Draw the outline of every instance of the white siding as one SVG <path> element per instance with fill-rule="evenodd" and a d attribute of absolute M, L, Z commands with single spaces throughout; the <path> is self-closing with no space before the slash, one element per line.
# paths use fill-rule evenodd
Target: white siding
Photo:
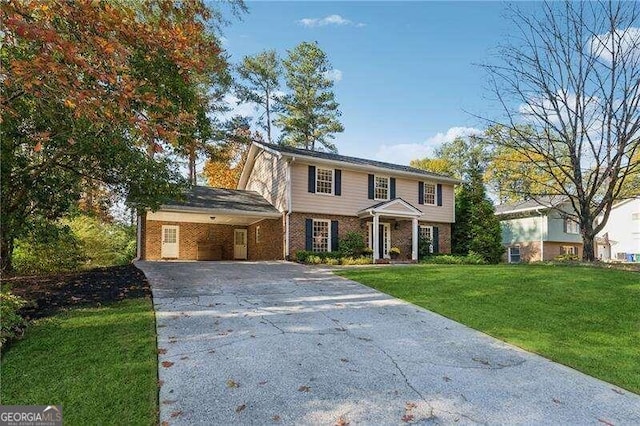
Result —
<path fill-rule="evenodd" d="M 325 214 L 354 216 L 357 212 L 380 202 L 381 201 L 368 199 L 368 174 L 365 172 L 349 170 L 342 168 L 341 187 L 341 196 L 312 193 L 308 192 L 308 164 L 295 162 L 292 167 L 292 208 L 294 212 L 319 213 Z M 425 213 L 419 220 L 449 223 L 454 222 L 454 194 L 453 185 L 447 184 L 442 184 L 442 192 L 443 206 L 431 206 L 418 204 L 418 180 L 413 180 L 396 177 L 396 197 L 401 198 Z M 386 176 L 394 177 L 392 173 Z"/>
<path fill-rule="evenodd" d="M 634 219 L 634 213 L 640 216 L 640 197 L 624 203 L 612 209 L 607 223 L 598 236 L 601 237 L 608 233 L 609 240 L 611 241 L 611 258 L 616 259 L 618 253 L 631 253 L 636 254 L 640 253 L 640 219 Z"/>
<path fill-rule="evenodd" d="M 287 210 L 287 192 L 286 183 L 287 165 L 286 161 L 267 151 L 260 151 L 256 156 L 254 165 L 245 189 L 258 192 L 281 212 Z"/>

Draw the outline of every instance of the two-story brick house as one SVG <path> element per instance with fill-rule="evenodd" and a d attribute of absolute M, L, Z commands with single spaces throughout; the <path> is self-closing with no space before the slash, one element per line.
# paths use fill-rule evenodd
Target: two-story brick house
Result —
<path fill-rule="evenodd" d="M 255 142 L 250 148 L 237 190 L 195 187 L 184 201 L 164 205 L 158 212 L 149 212 L 139 219 L 139 257 L 146 259 L 232 259 L 271 260 L 292 258 L 299 250 L 322 251 L 337 251 L 339 240 L 350 232 L 361 233 L 374 253 L 374 260 L 389 258 L 390 247 L 400 247 L 402 259 L 417 259 L 419 234 L 430 238 L 433 252 L 449 253 L 451 245 L 451 225 L 454 221 L 454 186 L 459 180 L 405 166 L 323 152 L 312 151 Z"/>

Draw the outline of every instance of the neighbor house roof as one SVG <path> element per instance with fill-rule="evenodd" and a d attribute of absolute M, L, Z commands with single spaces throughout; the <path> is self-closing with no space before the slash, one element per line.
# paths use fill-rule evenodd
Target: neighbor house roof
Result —
<path fill-rule="evenodd" d="M 383 169 L 407 174 L 418 175 L 437 180 L 456 184 L 462 181 L 445 175 L 427 171 L 413 167 L 402 165 L 355 157 L 348 156 L 327 152 L 302 149 L 260 142 L 261 143 L 254 142 L 254 145 L 292 157 L 299 157 L 324 161 L 344 163 L 360 168 L 375 169 Z"/>
<path fill-rule="evenodd" d="M 500 215 L 525 212 L 537 210 L 554 208 L 567 201 L 567 196 L 553 195 L 551 196 L 543 196 L 533 199 L 514 203 L 502 204 L 495 206 L 495 214 Z"/>
<path fill-rule="evenodd" d="M 253 191 L 217 188 L 202 186 L 192 186 L 184 195 L 182 199 L 177 200 L 173 200 L 161 206 L 161 210 L 194 211 L 212 211 L 210 210 L 235 212 L 240 211 L 246 214 L 263 214 L 275 216 L 279 216 L 280 214 L 277 209 L 258 193 Z"/>

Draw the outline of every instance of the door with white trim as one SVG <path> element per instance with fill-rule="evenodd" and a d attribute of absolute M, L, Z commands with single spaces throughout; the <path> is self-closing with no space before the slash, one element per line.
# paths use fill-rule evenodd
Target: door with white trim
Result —
<path fill-rule="evenodd" d="M 162 225 L 162 232 L 161 255 L 162 258 L 179 258 L 179 226 L 173 225 Z"/>
<path fill-rule="evenodd" d="M 234 259 L 239 260 L 247 260 L 247 229 L 234 229 Z"/>
<path fill-rule="evenodd" d="M 389 251 L 391 243 L 391 237 L 390 239 L 391 230 L 390 223 L 379 223 L 379 258 L 383 259 L 385 258 L 389 258 Z M 368 221 L 369 235 L 369 248 L 373 249 L 373 223 Z"/>

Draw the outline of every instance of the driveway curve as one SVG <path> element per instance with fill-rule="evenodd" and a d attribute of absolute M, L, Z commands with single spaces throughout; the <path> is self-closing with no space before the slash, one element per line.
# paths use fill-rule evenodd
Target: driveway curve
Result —
<path fill-rule="evenodd" d="M 158 331 L 161 422 L 172 425 L 215 424 L 378 424 L 554 424 L 607 425 L 640 424 L 640 396 L 514 347 L 441 316 L 332 274 L 329 270 L 282 262 L 139 262 L 135 265 L 144 271 L 152 286 Z"/>

